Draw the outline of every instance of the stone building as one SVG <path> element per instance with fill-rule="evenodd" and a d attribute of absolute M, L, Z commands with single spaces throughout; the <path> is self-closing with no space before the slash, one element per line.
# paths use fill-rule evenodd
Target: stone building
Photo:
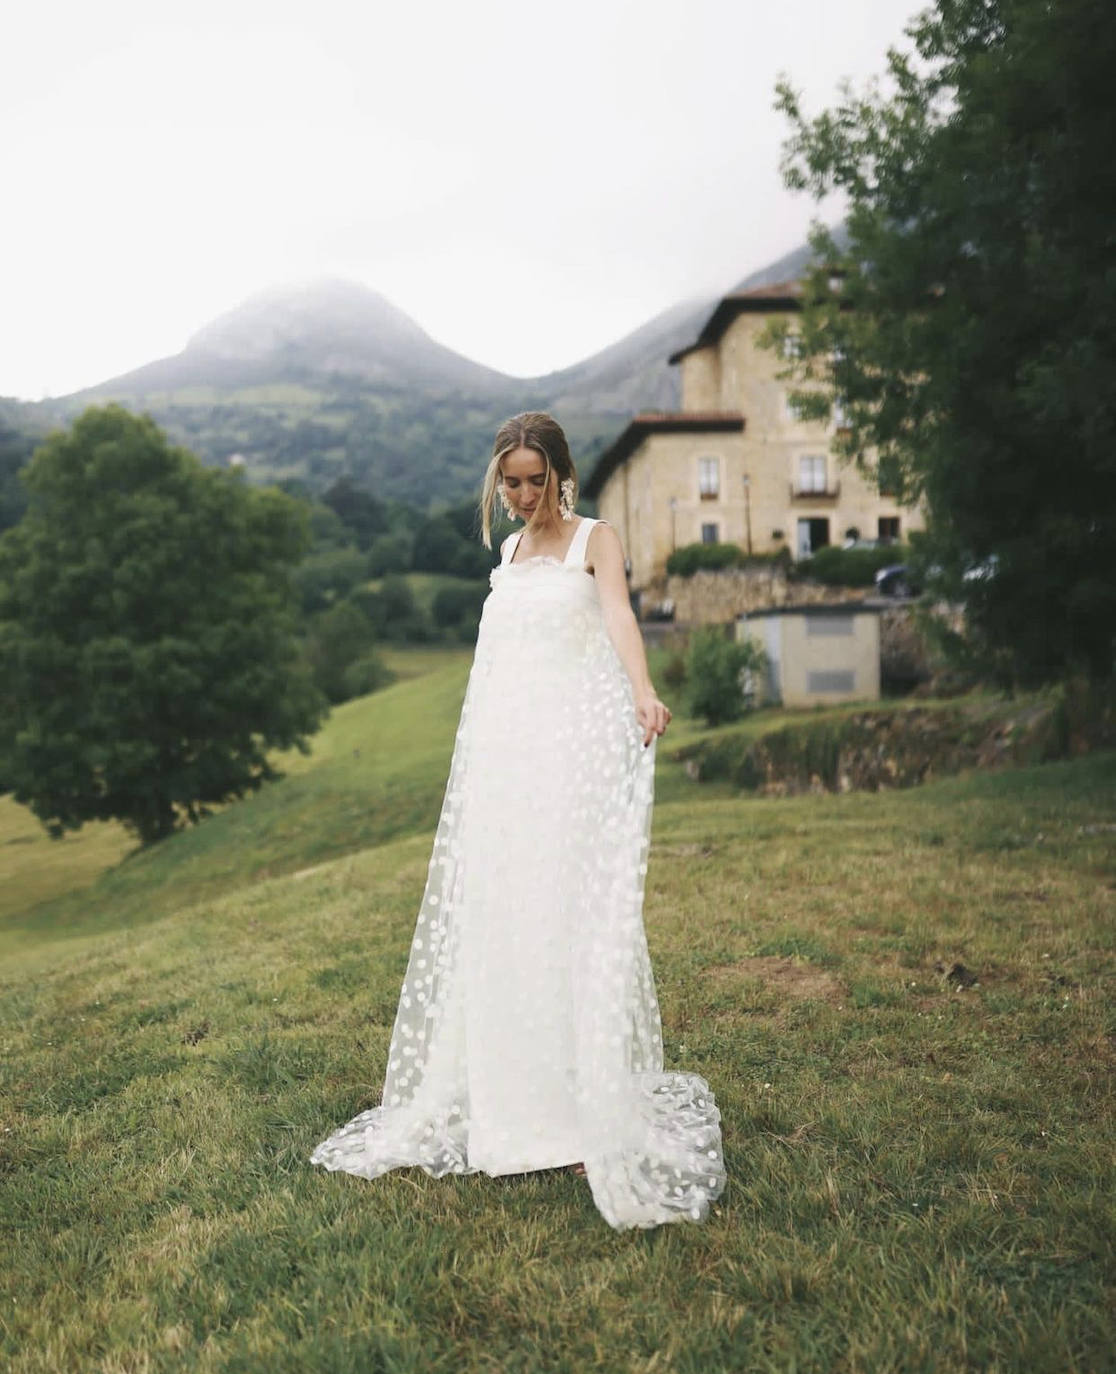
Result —
<path fill-rule="evenodd" d="M 903 507 L 850 464 L 840 465 L 830 448 L 837 426 L 799 419 L 787 399 L 793 383 L 776 377 L 786 364 L 774 351 L 759 348 L 756 340 L 773 316 L 793 316 L 799 309 L 800 284 L 788 282 L 725 295 L 693 342 L 668 359 L 681 367 L 682 410 L 637 414 L 600 458 L 583 491 L 598 503 L 599 514 L 619 531 L 628 554 L 633 592 L 664 584 L 666 560 L 674 548 L 697 542 L 732 542 L 753 553 L 769 553 L 787 547 L 795 559 L 848 537 L 901 539 L 925 524 L 922 509 Z"/>

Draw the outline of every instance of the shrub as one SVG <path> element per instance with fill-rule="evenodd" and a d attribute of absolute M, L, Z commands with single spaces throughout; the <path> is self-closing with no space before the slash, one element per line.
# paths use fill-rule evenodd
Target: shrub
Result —
<path fill-rule="evenodd" d="M 305 614 L 312 614 L 326 609 L 344 599 L 366 576 L 366 556 L 351 546 L 316 553 L 304 558 L 292 572 L 292 582 Z"/>
<path fill-rule="evenodd" d="M 479 612 L 488 590 L 487 584 L 478 582 L 474 584 L 445 586 L 438 589 L 433 598 L 431 609 L 435 624 L 444 628 L 456 625 L 468 616 L 474 622 L 479 621 Z"/>
<path fill-rule="evenodd" d="M 717 570 L 740 565 L 745 559 L 744 551 L 734 543 L 693 543 L 676 549 L 668 556 L 666 567 L 668 573 L 688 577 L 700 570 Z"/>
<path fill-rule="evenodd" d="M 345 699 L 350 699 L 368 694 L 388 685 L 395 680 L 395 673 L 387 667 L 376 651 L 368 649 L 342 671 L 341 680 L 345 693 Z"/>
<path fill-rule="evenodd" d="M 687 674 L 685 657 L 676 651 L 667 662 L 662 671 L 662 678 L 667 687 L 677 692 L 684 686 Z"/>
<path fill-rule="evenodd" d="M 788 565 L 793 561 L 790 550 L 784 546 L 776 552 L 749 555 L 736 543 L 695 543 L 683 546 L 673 551 L 667 560 L 666 569 L 669 574 L 689 577 L 698 571 L 707 570 L 716 571 L 728 568 L 773 565 Z"/>
<path fill-rule="evenodd" d="M 358 660 L 371 652 L 374 638 L 373 628 L 367 617 L 353 602 L 346 600 L 315 617 L 311 623 L 306 646 L 306 657 L 312 669 L 315 683 L 332 704 L 338 704 L 352 695 L 345 678 L 346 671 Z"/>
<path fill-rule="evenodd" d="M 378 639 L 396 642 L 429 642 L 437 638 L 438 634 L 427 612 L 416 601 L 413 590 L 407 578 L 400 574 L 389 574 L 382 579 L 379 592 L 361 587 L 349 598 L 368 617 Z"/>
<path fill-rule="evenodd" d="M 417 612 L 417 605 L 411 585 L 404 575 L 390 574 L 382 578 L 379 596 L 380 611 L 385 625 L 410 619 Z"/>
<path fill-rule="evenodd" d="M 691 638 L 686 663 L 686 673 L 690 686 L 690 710 L 693 715 L 703 717 L 710 726 L 739 718 L 745 711 L 745 677 L 748 672 L 758 672 L 764 667 L 765 655 L 758 645 L 751 641 L 740 643 L 728 638 L 717 627 L 704 627 L 695 631 Z"/>
<path fill-rule="evenodd" d="M 909 550 L 905 545 L 884 545 L 872 548 L 855 548 L 845 549 L 835 545 L 823 547 L 810 557 L 800 560 L 795 567 L 795 577 L 819 581 L 827 585 L 856 587 L 873 585 L 875 572 L 884 566 L 906 562 Z"/>

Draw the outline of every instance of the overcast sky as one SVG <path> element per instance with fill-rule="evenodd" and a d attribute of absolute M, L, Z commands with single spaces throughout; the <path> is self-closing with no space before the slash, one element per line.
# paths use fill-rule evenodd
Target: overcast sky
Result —
<path fill-rule="evenodd" d="M 0 220 L 0 396 L 60 395 L 181 349 L 193 331 L 255 290 L 325 275 L 349 276 L 379 290 L 439 341 L 477 361 L 522 377 L 574 364 L 680 300 L 722 290 L 802 241 L 816 206 L 782 188 L 777 168 L 786 122 L 773 109 L 773 83 L 786 71 L 812 113 L 835 101 L 838 82 L 884 72 L 886 47 L 898 43 L 920 0 L 579 0 L 542 6 L 526 0 L 439 0 L 420 6 L 344 0 L 193 0 L 187 5 L 148 0 L 45 1 L 11 8 L 4 22 L 5 71 L 0 93 L 4 204 Z"/>

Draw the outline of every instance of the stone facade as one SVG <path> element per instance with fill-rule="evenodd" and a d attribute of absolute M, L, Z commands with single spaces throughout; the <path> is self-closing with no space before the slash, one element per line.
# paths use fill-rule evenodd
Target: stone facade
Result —
<path fill-rule="evenodd" d="M 672 549 L 696 542 L 729 542 L 759 554 L 787 548 L 796 559 L 824 544 L 841 544 L 853 529 L 862 540 L 906 535 L 926 525 L 922 508 L 906 508 L 878 491 L 875 479 L 838 460 L 831 450 L 837 427 L 799 419 L 788 404 L 791 383 L 776 376 L 786 364 L 776 354 L 759 346 L 758 337 L 773 317 L 794 321 L 796 286 L 789 284 L 724 298 L 697 342 L 670 359 L 682 365 L 682 411 L 638 416 L 599 461 L 585 491 L 598 500 L 599 515 L 615 526 L 629 555 L 631 587 L 638 592 L 664 579 L 666 561 Z"/>
<path fill-rule="evenodd" d="M 771 607 L 815 604 L 840 600 L 863 601 L 869 589 L 832 587 L 817 582 L 789 580 L 781 567 L 774 564 L 717 571 L 700 571 L 689 577 L 671 576 L 666 578 L 663 598 L 673 602 L 675 622 L 680 626 L 727 623 L 748 612 Z"/>

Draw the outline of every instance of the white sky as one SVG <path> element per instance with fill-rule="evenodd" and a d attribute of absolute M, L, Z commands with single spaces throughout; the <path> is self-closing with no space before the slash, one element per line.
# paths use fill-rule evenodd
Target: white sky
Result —
<path fill-rule="evenodd" d="M 772 107 L 775 80 L 785 71 L 812 113 L 836 102 L 838 81 L 884 73 L 886 47 L 899 42 L 916 0 L 569 0 L 562 6 L 519 0 L 438 0 L 418 6 L 369 0 L 193 0 L 188 4 L 143 0 L 41 0 L 6 13 L 0 107 L 4 200 L 0 221 L 0 394 L 34 399 L 67 393 L 181 349 L 192 331 L 258 289 L 328 274 L 354 278 L 380 291 L 443 344 L 501 371 L 527 377 L 578 362 L 681 299 L 722 290 L 803 240 L 816 206 L 782 188 L 777 159 L 788 126 Z"/>

